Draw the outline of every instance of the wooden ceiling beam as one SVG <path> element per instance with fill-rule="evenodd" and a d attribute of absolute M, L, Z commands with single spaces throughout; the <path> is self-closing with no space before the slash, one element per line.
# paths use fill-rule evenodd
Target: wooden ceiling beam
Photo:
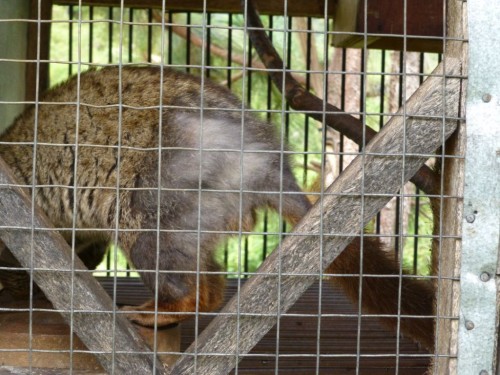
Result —
<path fill-rule="evenodd" d="M 333 0 L 310 0 L 306 1 L 300 0 L 288 0 L 286 14 L 290 16 L 319 17 L 323 18 L 325 15 L 325 3 L 327 3 L 327 12 L 328 17 L 333 17 L 335 5 Z M 242 13 L 240 0 L 206 0 L 206 11 L 211 12 L 234 13 Z M 204 10 L 204 0 L 166 0 L 165 3 L 166 10 L 173 11 L 194 11 L 199 12 Z M 260 14 L 271 15 L 285 15 L 285 0 L 257 0 L 256 5 Z M 124 0 L 124 7 L 150 8 L 162 8 L 163 0 Z M 121 0 L 83 0 L 81 5 L 102 6 L 120 6 Z M 79 0 L 55 0 L 53 3 L 63 5 L 79 5 Z"/>

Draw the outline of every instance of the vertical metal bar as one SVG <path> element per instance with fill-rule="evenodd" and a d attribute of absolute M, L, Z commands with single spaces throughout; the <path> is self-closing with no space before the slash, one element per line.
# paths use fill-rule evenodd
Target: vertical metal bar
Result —
<path fill-rule="evenodd" d="M 161 205 L 161 183 L 158 183 L 156 195 L 157 205 L 156 232 L 156 247 L 155 275 L 154 308 L 155 313 L 154 320 L 154 327 L 153 348 L 154 356 L 157 356 L 158 344 L 158 317 L 159 309 L 158 310 L 159 297 L 160 256 L 161 244 L 160 239 L 161 217 L 160 213 Z M 158 123 L 163 125 L 164 113 L 163 103 L 164 95 L 164 88 L 165 44 L 165 1 L 163 0 L 161 6 L 161 21 L 160 48 L 160 77 L 158 111 Z M 158 167 L 157 169 L 158 181 L 162 181 L 162 149 L 161 144 L 163 128 L 159 125 L 158 130 Z"/>
<path fill-rule="evenodd" d="M 202 25 L 201 65 L 200 86 L 200 113 L 199 150 L 198 189 L 197 239 L 196 280 L 195 331 L 195 338 L 194 343 L 197 344 L 199 329 L 200 313 L 199 308 L 200 304 L 201 260 L 200 254 L 201 250 L 202 235 L 201 214 L 203 185 L 202 170 L 203 163 L 202 162 L 204 155 L 203 141 L 204 137 L 203 125 L 205 114 L 203 104 L 205 101 L 205 75 L 204 73 L 207 69 L 207 63 L 204 51 L 209 48 L 207 37 L 208 32 L 207 21 L 207 0 L 203 0 Z M 198 352 L 196 348 L 194 360 L 194 370 L 197 374 Z M 240 201 L 240 212 L 239 229 L 241 232 L 241 215 L 242 207 Z M 188 52 L 190 49 L 190 35 L 188 32 Z M 191 17 L 188 13 L 188 24 L 191 25 Z M 240 161 L 240 170 L 243 174 L 243 167 Z M 242 145 L 243 143 L 243 135 L 242 137 Z"/>
<path fill-rule="evenodd" d="M 109 22 L 108 27 L 108 63 L 112 63 L 113 57 L 113 52 L 112 54 L 113 48 L 113 22 Z M 109 6 L 108 11 L 108 18 L 110 21 L 114 19 L 113 14 L 113 8 Z"/>
<path fill-rule="evenodd" d="M 367 16 L 368 12 L 368 0 L 364 0 L 363 5 L 363 45 L 361 55 L 360 84 L 360 94 L 359 117 L 365 125 L 366 121 L 366 73 L 365 69 L 366 65 L 365 60 L 367 56 L 368 32 L 368 20 Z M 357 310 L 356 355 L 356 375 L 359 375 L 360 371 L 361 351 L 361 338 L 362 316 L 362 306 L 363 290 L 362 291 L 363 280 L 364 236 L 360 235 L 360 254 L 358 284 L 359 282 L 358 293 L 359 298 Z M 359 147 L 360 151 L 360 155 L 362 162 L 361 187 L 360 191 L 361 199 L 361 216 L 364 216 L 365 182 L 365 148 Z M 362 144 L 365 144 L 366 128 L 363 126 Z M 364 228 L 362 224 L 361 224 L 359 230 L 362 235 Z"/>
<path fill-rule="evenodd" d="M 152 9 L 148 9 L 148 24 L 147 28 L 148 32 L 147 41 L 147 62 L 150 63 L 152 62 L 152 50 L 153 28 L 152 24 L 153 20 L 153 11 Z M 170 52 L 171 40 L 171 30 L 169 30 L 169 50 Z M 169 18 L 170 22 L 172 20 L 171 15 Z"/>
<path fill-rule="evenodd" d="M 252 55 L 253 45 L 251 40 L 249 39 L 247 42 L 249 52 L 246 57 L 247 61 L 246 79 L 248 83 L 246 87 L 246 100 L 249 108 L 252 107 L 252 94 L 251 90 L 252 80 L 252 76 L 253 72 L 251 68 L 252 68 Z"/>
<path fill-rule="evenodd" d="M 89 56 L 88 59 L 89 63 L 93 63 L 93 45 L 94 35 L 93 30 L 94 22 L 94 8 L 93 6 L 89 6 L 89 45 L 88 52 Z"/>
<path fill-rule="evenodd" d="M 283 174 L 283 167 L 284 147 L 286 119 L 285 115 L 287 107 L 287 103 L 283 94 L 282 94 L 280 133 L 280 143 L 281 147 L 280 152 L 280 182 L 279 186 L 280 198 L 277 211 L 279 215 L 279 227 L 284 228 L 282 212 L 283 184 L 282 178 Z M 279 374 L 280 345 L 281 335 L 281 295 L 282 291 L 280 286 L 277 289 L 277 303 L 276 340 L 276 347 L 275 354 L 276 358 L 275 367 L 275 373 Z M 284 60 L 286 56 L 290 53 L 288 43 L 288 38 L 291 38 L 290 33 L 291 30 L 289 22 L 288 9 L 288 1 L 285 0 L 283 6 L 283 47 L 281 52 Z M 282 267 L 281 260 L 278 264 L 277 280 L 278 285 L 282 286 Z M 285 76 L 287 68 L 284 65 L 282 74 L 283 84 L 280 90 L 281 93 L 285 93 Z M 278 246 L 275 250 L 280 258 L 281 244 L 283 240 L 283 236 L 279 237 Z"/>
<path fill-rule="evenodd" d="M 167 46 L 168 44 L 167 53 L 167 65 L 172 65 L 173 63 L 173 34 L 172 29 L 170 26 L 167 30 Z M 173 23 L 173 13 L 172 11 L 168 11 L 168 19 L 169 23 Z M 148 45 L 151 44 L 150 40 L 149 42 L 148 40 Z M 152 13 L 150 13 L 150 17 L 152 17 Z M 151 58 L 149 54 L 149 59 Z"/>
<path fill-rule="evenodd" d="M 228 13 L 228 30 L 227 49 L 228 53 L 227 55 L 227 59 L 226 63 L 228 68 L 226 74 L 227 86 L 230 90 L 232 86 L 232 56 L 233 26 L 233 15 Z M 224 270 L 228 271 L 229 249 L 227 241 L 224 246 Z"/>
<path fill-rule="evenodd" d="M 186 48 L 186 72 L 188 73 L 190 72 L 191 56 L 191 42 L 190 44 L 191 36 L 191 12 L 188 12 L 187 15 L 186 23 L 187 27 L 187 35 L 186 39 L 187 43 Z"/>
<path fill-rule="evenodd" d="M 418 256 L 419 234 L 420 212 L 420 191 L 418 187 L 416 187 L 415 194 L 415 205 L 414 230 L 413 245 L 414 243 L 413 250 L 413 274 L 418 274 Z M 420 53 L 419 60 L 419 74 L 420 72 L 419 81 L 420 86 L 423 82 L 424 64 L 424 53 Z"/>
<path fill-rule="evenodd" d="M 245 236 L 245 238 L 243 250 L 244 257 L 243 258 L 243 267 L 244 277 L 245 279 L 248 278 L 249 266 L 249 253 L 250 249 L 249 248 L 249 243 L 248 236 Z"/>
<path fill-rule="evenodd" d="M 124 0 L 120 0 L 118 20 L 119 20 L 118 31 L 118 96 L 117 146 L 116 157 L 116 193 L 115 212 L 119 213 L 121 209 L 120 206 L 121 182 L 122 135 L 123 115 L 123 78 L 122 74 L 123 64 L 124 23 L 125 9 L 124 4 Z M 112 330 L 113 334 L 112 347 L 112 374 L 117 370 L 116 360 L 116 342 L 115 338 L 116 326 L 116 305 L 113 303 L 113 323 Z M 112 300 L 117 301 L 117 264 L 118 260 L 116 250 L 113 253 L 113 289 Z M 117 214 L 114 220 L 114 243 L 118 243 L 120 224 L 120 215 Z M 153 374 L 156 370 L 156 362 L 153 365 Z M 77 175 L 75 170 L 75 177 Z"/>
<path fill-rule="evenodd" d="M 68 40 L 69 38 L 68 57 L 69 62 L 68 69 L 68 75 L 71 76 L 72 74 L 72 70 L 73 50 L 73 21 L 72 23 L 73 17 L 73 7 L 71 4 L 68 8 L 69 26 L 69 33 Z"/>
<path fill-rule="evenodd" d="M 304 151 L 302 164 L 304 172 L 303 173 L 303 186 L 306 187 L 307 186 L 308 166 L 309 154 L 308 156 L 309 146 L 309 128 L 310 120 L 309 116 L 305 116 L 304 123 L 304 134 L 303 147 L 302 151 Z M 308 16 L 307 21 L 307 30 L 308 32 L 306 38 L 306 52 L 307 56 L 311 56 L 312 42 L 312 18 Z M 310 92 L 311 86 L 310 82 L 311 78 L 311 59 L 306 57 L 306 90 Z"/>
<path fill-rule="evenodd" d="M 380 92 L 379 111 L 381 114 L 385 113 L 385 76 L 386 54 L 386 50 L 381 50 L 381 66 L 380 73 L 381 71 L 380 84 Z M 380 235 L 381 229 L 381 214 L 380 211 L 377 215 L 375 225 L 375 233 Z M 382 129 L 384 124 L 385 119 L 383 115 L 380 115 L 379 120 L 379 128 Z"/>
<path fill-rule="evenodd" d="M 247 65 L 248 69 L 246 75 L 247 79 L 246 92 L 246 99 L 249 108 L 252 107 L 252 84 L 254 84 L 252 81 L 253 76 L 252 67 L 252 52 L 251 52 L 253 48 L 251 40 L 249 38 L 248 43 L 248 49 L 249 53 L 247 55 Z M 248 272 L 248 250 L 249 252 L 248 235 L 243 240 L 243 244 L 242 248 L 243 252 L 243 271 L 244 273 Z M 240 238 L 243 236 L 239 233 Z"/>
<path fill-rule="evenodd" d="M 287 41 L 287 47 L 286 65 L 288 69 L 293 70 L 292 65 L 293 62 L 292 57 L 292 38 L 293 34 L 291 31 Z M 290 128 L 290 115 L 289 111 L 291 106 L 285 101 L 285 129 L 284 136 L 286 141 L 289 142 Z M 288 17 L 288 30 L 293 30 L 292 17 Z M 286 230 L 285 225 L 283 229 L 284 233 Z"/>
<path fill-rule="evenodd" d="M 237 332 L 236 337 L 235 370 L 235 374 L 238 375 L 239 367 L 238 369 L 240 345 L 240 329 L 241 321 L 240 308 L 241 304 L 240 297 L 242 287 L 240 274 L 241 270 L 241 234 L 242 212 L 242 181 L 243 173 L 240 177 L 239 206 L 239 228 L 240 232 L 238 235 L 239 240 L 238 245 L 237 270 L 238 277 L 237 280 L 237 289 L 236 298 L 237 302 L 236 315 L 236 322 Z M 243 53 L 242 60 L 244 61 L 251 56 L 251 47 L 250 40 L 244 37 L 242 52 Z M 247 78 L 249 71 L 246 66 L 242 66 L 242 96 L 244 95 L 246 88 L 246 84 L 251 82 Z M 246 121 L 245 106 L 242 102 L 241 107 L 241 125 L 242 129 L 241 136 L 241 143 L 243 146 L 245 125 Z M 240 158 L 240 171 L 243 171 L 243 154 L 241 151 Z M 244 9 L 244 19 L 247 19 L 247 5 L 245 0 Z M 245 21 L 243 24 L 244 35 L 247 35 L 247 25 Z"/>
<path fill-rule="evenodd" d="M 461 292 L 459 321 L 458 360 L 457 374 L 461 375 L 476 374 L 486 375 L 494 373 L 498 332 L 497 329 L 499 293 L 498 260 L 500 232 L 500 82 L 500 67 L 498 60 L 500 25 L 500 3 L 496 1 L 469 0 L 467 4 L 469 33 L 469 71 L 466 103 L 467 149 L 465 168 L 464 209 L 460 288 Z"/>
<path fill-rule="evenodd" d="M 134 8 L 130 8 L 128 9 L 129 15 L 128 36 L 128 62 L 132 64 L 133 58 L 133 32 L 134 12 Z"/>
<path fill-rule="evenodd" d="M 286 100 L 285 103 L 285 120 L 284 127 L 285 125 L 284 136 L 284 140 L 287 144 L 289 142 L 290 132 L 290 106 Z M 293 35 L 291 31 L 286 31 L 289 32 L 289 36 L 287 39 L 287 45 L 286 50 L 287 48 L 286 64 L 287 68 L 293 71 L 292 66 L 292 35 Z M 283 221 L 281 226 L 282 236 L 284 238 L 285 233 L 288 232 L 287 227 L 287 222 Z M 288 30 L 293 30 L 292 17 L 288 17 Z"/>
<path fill-rule="evenodd" d="M 79 133 L 81 106 L 80 97 L 80 78 L 82 71 L 82 21 L 83 17 L 82 10 L 82 6 L 77 6 L 77 49 L 76 53 L 77 57 L 76 88 L 75 128 L 74 149 L 73 180 L 72 192 L 73 198 L 71 234 L 71 248 L 75 250 L 76 242 L 76 225 L 78 205 L 78 192 L 78 181 L 79 139 Z M 69 355 L 70 373 L 73 373 L 74 351 L 74 300 L 75 270 L 72 266 L 71 273 L 70 305 L 69 338 L 70 351 Z M 74 265 L 75 257 L 75 251 L 71 251 L 71 264 Z M 36 163 L 37 157 L 34 152 L 33 157 L 34 163 Z M 33 211 L 32 216 L 35 215 Z"/>
<path fill-rule="evenodd" d="M 264 213 L 263 224 L 263 240 L 262 259 L 263 262 L 267 256 L 269 243 L 268 242 L 268 237 L 267 233 L 269 228 L 269 216 L 267 208 Z M 270 76 L 267 74 L 267 89 L 266 93 L 267 97 L 267 110 L 266 117 L 267 121 L 271 122 L 272 120 L 272 91 L 273 84 Z M 268 23 L 269 31 L 268 35 L 271 42 L 273 41 L 273 16 L 269 14 L 268 19 Z"/>
<path fill-rule="evenodd" d="M 347 76 L 346 69 L 347 65 L 346 58 L 347 51 L 346 48 L 342 48 L 342 53 L 341 82 L 341 86 L 340 93 L 341 91 L 340 106 L 341 111 L 345 111 L 346 95 L 345 97 L 346 83 L 346 74 Z M 344 167 L 344 142 L 345 136 L 340 132 L 339 147 L 339 173 L 343 171 Z"/>
<path fill-rule="evenodd" d="M 407 110 L 406 106 L 407 94 L 407 58 L 408 54 L 407 47 L 407 0 L 403 0 L 403 42 L 401 78 L 402 80 L 400 89 L 402 104 L 403 124 L 404 143 L 402 148 L 403 154 L 402 166 L 401 185 L 400 191 L 397 197 L 396 214 L 396 226 L 395 231 L 396 237 L 395 239 L 396 249 L 399 245 L 400 253 L 399 273 L 398 294 L 397 323 L 396 330 L 396 353 L 395 374 L 399 375 L 400 357 L 400 339 L 401 333 L 400 329 L 401 321 L 401 308 L 402 286 L 403 261 L 404 251 L 404 238 L 400 235 L 404 233 L 403 221 L 401 217 L 404 213 L 405 195 L 405 179 L 404 179 L 406 164 L 405 154 L 406 152 L 406 120 Z"/>
<path fill-rule="evenodd" d="M 402 264 L 403 259 L 402 256 L 402 251 L 399 240 L 400 236 L 400 227 L 399 223 L 402 221 L 401 214 L 401 194 L 404 193 L 404 185 L 401 189 L 396 196 L 395 209 L 394 234 L 394 241 L 390 241 L 394 244 L 395 259 L 399 260 Z M 406 100 L 406 85 L 405 74 L 406 70 L 405 61 L 406 61 L 405 57 L 406 51 L 401 51 L 399 54 L 400 58 L 399 65 L 399 76 L 398 107 L 401 108 L 404 104 Z"/>
<path fill-rule="evenodd" d="M 386 55 L 387 51 L 382 49 L 381 54 L 381 73 L 380 94 L 380 100 L 379 105 L 380 111 L 381 113 L 385 113 L 385 89 L 386 67 Z M 379 128 L 382 129 L 384 124 L 385 119 L 384 116 L 380 116 L 379 121 Z"/>
<path fill-rule="evenodd" d="M 226 74 L 227 86 L 230 90 L 231 89 L 232 81 L 231 82 L 232 74 L 232 68 L 231 70 L 232 62 L 232 49 L 233 31 L 232 26 L 233 28 L 233 16 L 232 14 L 228 14 L 228 28 L 227 49 L 228 53 L 227 58 L 227 66 L 228 68 Z"/>
<path fill-rule="evenodd" d="M 113 43 L 113 8 L 109 6 L 108 11 L 108 21 L 109 19 L 108 28 L 108 44 L 107 48 L 108 52 L 108 63 L 112 63 L 113 54 L 112 56 Z M 107 256 L 106 257 L 106 276 L 108 277 L 112 276 L 111 271 L 111 256 L 112 258 L 111 252 L 108 252 Z M 113 253 L 117 252 L 116 251 L 116 249 L 114 245 L 113 247 Z"/>
<path fill-rule="evenodd" d="M 37 22 L 36 63 L 34 102 L 35 109 L 34 116 L 33 158 L 32 165 L 32 189 L 33 193 L 31 197 L 31 239 L 30 264 L 29 276 L 30 280 L 29 285 L 29 326 L 28 331 L 29 343 L 28 348 L 29 366 L 30 372 L 33 371 L 34 360 L 33 355 L 34 345 L 33 318 L 34 306 L 33 295 L 34 281 L 33 277 L 34 273 L 34 238 L 35 224 L 34 220 L 36 201 L 35 196 L 36 198 L 36 157 L 38 150 L 37 144 L 38 124 L 39 100 L 40 92 L 39 88 L 40 82 L 40 58 L 41 42 L 40 38 L 41 30 L 41 5 L 40 1 L 37 5 Z M 72 336 L 70 342 L 72 349 Z M 72 351 L 69 355 L 71 360 Z"/>
<path fill-rule="evenodd" d="M 210 51 L 211 43 L 211 27 L 207 27 L 206 30 L 206 41 L 205 43 L 206 47 L 204 51 L 202 49 L 202 53 L 205 53 L 205 64 L 206 68 L 204 69 L 203 74 L 208 78 L 210 78 L 211 68 L 210 70 L 211 62 L 211 49 Z M 207 26 L 211 26 L 211 13 L 206 12 L 206 22 Z"/>

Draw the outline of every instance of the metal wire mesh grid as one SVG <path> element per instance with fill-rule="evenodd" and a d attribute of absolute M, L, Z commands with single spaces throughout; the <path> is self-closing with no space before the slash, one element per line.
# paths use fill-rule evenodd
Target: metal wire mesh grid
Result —
<path fill-rule="evenodd" d="M 273 89 L 270 81 L 262 74 L 267 70 L 252 59 L 251 46 L 244 34 L 246 29 L 240 16 L 206 13 L 177 13 L 157 11 L 128 8 L 60 7 L 54 6 L 52 26 L 64 26 L 67 31 L 53 34 L 51 52 L 67 53 L 67 58 L 50 56 L 51 73 L 61 76 L 77 74 L 77 86 L 86 67 L 117 65 L 120 71 L 130 64 L 167 65 L 201 75 L 201 88 L 205 87 L 207 78 L 222 81 L 241 96 L 253 110 L 241 106 L 240 113 L 250 112 L 280 126 L 280 159 L 289 154 L 296 162 L 295 174 L 305 190 L 319 177 L 319 185 L 311 194 L 321 201 L 327 194 L 322 182 L 325 175 L 332 179 L 348 164 L 346 158 L 360 154 L 355 145 L 348 148 L 345 138 L 329 134 L 322 125 L 317 126 L 307 117 L 292 111 Z M 350 57 L 359 64 L 353 71 L 348 71 L 348 54 L 357 54 L 351 50 L 335 49 L 335 56 L 340 56 L 338 65 L 330 64 L 329 57 L 334 53 L 327 36 L 333 34 L 327 21 L 309 18 L 304 25 L 296 26 L 293 18 L 267 17 L 267 29 L 287 62 L 288 70 L 303 80 L 307 89 L 314 89 L 317 95 L 330 97 L 340 91 L 339 107 L 369 123 L 381 127 L 397 108 L 403 105 L 403 117 L 407 118 L 403 103 L 410 95 L 409 81 L 414 80 L 420 84 L 442 57 L 436 54 L 360 50 L 357 58 Z M 400 354 L 400 341 L 396 338 L 396 348 L 386 354 L 363 352 L 361 334 L 364 316 L 359 307 L 351 313 L 328 312 L 324 305 L 323 272 L 301 275 L 314 276 L 319 281 L 318 296 L 313 313 L 280 313 L 275 332 L 274 353 L 256 354 L 237 353 L 235 361 L 237 371 L 244 371 L 236 362 L 242 357 L 263 356 L 274 359 L 274 372 L 278 372 L 284 359 L 306 357 L 315 358 L 315 372 L 322 372 L 322 360 L 329 358 L 348 357 L 355 359 L 354 369 L 360 371 L 363 358 L 390 357 L 395 359 L 394 372 L 398 373 L 402 357 L 428 357 L 428 354 Z M 235 278 L 237 299 L 242 285 L 241 277 L 254 275 L 261 261 L 287 236 L 305 236 L 311 233 L 288 233 L 283 219 L 262 210 L 256 231 L 245 230 L 241 216 L 236 230 L 221 230 L 220 234 L 236 235 L 236 239 L 221 250 L 224 271 L 216 273 Z M 429 246 L 429 241 L 422 246 L 422 240 L 434 238 L 428 227 L 422 228 L 422 217 L 430 213 L 420 209 L 423 199 L 421 193 L 404 187 L 404 180 L 401 175 L 401 191 L 396 198 L 394 219 L 389 224 L 389 230 L 384 233 L 384 213 L 361 238 L 383 238 L 396 249 L 396 259 L 403 259 L 410 239 L 413 256 L 409 261 L 416 272 L 419 248 Z M 351 317 L 357 321 L 356 351 L 348 354 L 324 353 L 321 340 L 328 318 Z M 316 344 L 312 354 L 282 352 L 285 330 L 281 318 L 297 316 L 315 318 Z M 89 147 L 115 150 L 118 157 L 116 186 L 93 186 L 98 190 L 118 190 L 123 192 L 146 189 L 122 187 L 120 183 L 120 157 L 125 150 L 152 151 L 160 161 L 162 153 L 170 151 L 171 147 L 147 148 L 120 144 L 123 138 L 119 133 L 116 146 L 80 143 L 77 133 L 74 143 L 33 142 L 33 171 L 36 167 L 36 150 L 41 147 L 74 147 L 76 160 L 79 151 Z M 115 302 L 120 291 L 117 275 L 130 275 L 133 271 L 118 265 L 120 257 L 115 251 L 103 266 L 104 274 L 112 278 L 112 297 Z M 158 112 L 158 122 L 162 124 L 164 111 L 175 107 L 159 102 L 156 106 L 138 107 L 124 103 L 119 93 L 119 102 L 103 106 L 117 111 L 119 125 L 126 110 L 152 110 Z M 115 240 L 128 231 L 158 233 L 156 247 L 160 247 L 160 233 L 179 232 L 183 230 L 161 228 L 159 203 L 156 211 L 157 223 L 152 229 L 122 228 L 117 215 L 112 226 Z M 75 248 L 82 232 L 109 232 L 109 228 L 79 228 L 77 215 L 73 215 L 71 227 L 57 228 L 70 234 L 70 243 Z M 56 112 L 59 106 L 73 106 L 77 125 L 83 111 L 101 107 L 81 101 L 78 93 L 76 99 L 51 104 Z M 34 182 L 27 187 L 32 189 L 63 188 L 72 193 L 75 213 L 78 190 L 85 188 L 75 182 L 71 185 L 45 185 Z M 211 273 L 199 269 L 201 251 L 197 251 L 197 270 L 170 270 L 171 274 L 181 273 L 197 275 L 196 301 L 198 306 L 200 278 Z M 196 189 L 174 189 L 187 193 L 196 193 L 201 201 L 202 194 L 215 192 L 203 187 L 201 161 L 198 167 L 200 186 Z M 244 150 L 238 149 L 211 149 L 199 149 L 201 156 L 213 152 L 233 152 L 240 155 L 240 171 L 243 167 Z M 204 235 L 211 232 L 202 229 L 200 207 L 197 229 L 188 231 L 196 234 L 199 249 Z M 194 316 L 194 341 L 198 338 L 200 318 L 213 314 L 196 310 Z M 237 194 L 260 193 L 240 186 L 239 190 L 219 188 L 218 193 Z M 200 124 L 206 120 L 212 109 L 200 105 Z M 218 60 L 213 57 L 219 52 L 221 39 L 227 43 L 227 52 Z M 57 38 L 67 37 L 67 48 L 64 52 L 57 48 Z M 37 96 L 35 100 L 35 127 L 40 106 L 48 105 Z M 168 188 L 148 188 L 161 202 L 161 196 Z M 321 230 L 318 237 L 343 236 L 347 233 L 328 233 Z M 417 60 L 415 72 L 408 73 L 410 59 Z M 350 92 L 355 84 L 359 91 L 353 104 Z M 279 189 L 280 203 L 278 209 L 280 213 L 286 192 Z M 118 76 L 118 93 L 123 91 L 122 75 Z M 21 101 L 2 101 L 0 105 L 28 103 Z M 3 62 L 24 63 L 22 59 L 2 59 Z M 305 41 L 304 49 L 294 54 L 296 46 Z M 203 49 L 199 50 L 191 44 L 201 40 Z M 33 267 L 29 271 L 49 271 L 49 268 Z M 278 279 L 294 274 L 278 271 Z M 221 113 L 235 111 L 227 108 L 215 108 Z M 138 57 L 134 54 L 138 48 L 147 52 Z M 454 158 L 442 150 L 441 159 Z M 355 234 L 364 233 L 364 226 L 354 229 Z M 386 96 L 386 90 L 395 86 L 397 90 Z M 454 117 L 442 113 L 442 122 Z M 47 230 L 29 226 L 24 228 L 33 231 Z M 70 270 L 74 280 L 81 271 Z M 448 234 L 439 238 L 457 238 L 456 234 Z M 160 269 L 157 261 L 153 274 L 159 274 Z M 242 212 L 244 200 L 240 199 L 238 211 Z M 244 67 L 236 66 L 235 60 L 245 62 Z M 120 211 L 120 200 L 116 199 L 116 212 Z M 244 312 L 237 310 L 237 318 L 246 316 Z M 61 67 L 67 69 L 67 73 L 56 73 Z M 414 214 L 408 213 L 408 205 L 414 208 Z M 178 54 L 184 44 L 185 56 Z M 318 65 L 318 56 L 322 56 L 324 63 Z M 74 176 L 80 173 L 75 162 Z M 361 33 L 366 40 L 373 34 Z M 413 222 L 410 230 L 404 220 Z M 37 310 L 30 302 L 30 313 Z M 285 143 L 291 144 L 290 151 L 286 150 Z M 182 146 L 179 151 L 193 151 Z M 74 353 L 72 341 L 68 352 Z M 102 42 L 102 36 L 107 36 L 107 43 Z M 42 62 L 35 60 L 38 70 Z M 299 60 L 297 54 L 307 56 Z M 35 208 L 35 194 L 31 205 Z M 447 196 L 447 200 L 461 197 Z M 70 314 L 70 328 L 74 324 Z M 378 194 L 367 194 L 368 199 Z M 403 279 L 401 272 L 395 278 Z M 364 152 L 363 157 L 373 156 Z M 160 99 L 166 94 L 160 91 Z M 204 140 L 200 132 L 200 144 Z M 28 270 L 18 266 L 16 270 Z M 30 346 L 29 352 L 37 351 Z"/>

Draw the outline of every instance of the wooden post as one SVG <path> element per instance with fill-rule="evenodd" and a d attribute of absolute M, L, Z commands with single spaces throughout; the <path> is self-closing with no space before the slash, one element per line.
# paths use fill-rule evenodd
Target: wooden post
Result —
<path fill-rule="evenodd" d="M 414 174 L 428 158 L 456 128 L 456 120 L 446 118 L 457 114 L 460 78 L 443 78 L 443 63 L 433 73 L 393 118 L 327 190 L 325 194 L 296 227 L 293 233 L 285 238 L 280 247 L 271 254 L 252 278 L 245 283 L 239 294 L 232 299 L 172 368 L 171 374 L 225 374 L 232 370 L 243 354 L 248 353 L 251 349 L 301 295 L 317 278 L 322 272 L 362 230 L 364 226 Z M 461 70 L 458 60 L 446 59 L 446 75 L 456 76 Z"/>
<path fill-rule="evenodd" d="M 463 201 L 459 198 L 444 198 L 442 202 L 441 223 L 439 223 L 442 238 L 440 248 L 433 251 L 433 262 L 437 271 L 436 294 L 437 298 L 436 313 L 436 356 L 434 360 L 434 369 L 430 373 L 456 374 L 457 356 L 457 343 L 460 290 L 460 266 L 461 240 L 458 236 L 461 232 L 463 212 Z M 444 147 L 444 154 L 457 156 L 450 158 L 446 158 L 442 167 L 444 184 L 440 193 L 445 196 L 452 197 L 463 197 L 464 161 L 466 138 L 464 123 L 459 123 L 457 131 L 446 143 Z M 466 17 L 467 1 L 447 1 L 447 26 L 446 35 L 449 39 L 446 43 L 446 56 L 457 59 L 462 62 L 461 76 L 467 76 L 467 43 L 462 42 L 465 38 L 464 19 Z M 465 119 L 465 96 L 467 80 L 461 80 L 459 89 L 461 96 L 457 99 L 459 104 L 453 116 Z"/>
<path fill-rule="evenodd" d="M 333 45 L 337 47 L 352 48 L 363 48 L 366 42 L 368 48 L 396 50 L 431 52 L 442 52 L 443 48 L 442 38 L 443 34 L 443 4 L 441 0 L 429 0 L 425 1 L 413 0 L 398 1 L 386 0 L 371 1 L 357 0 L 338 0 L 336 3 L 334 28 L 335 32 L 332 36 Z M 363 33 L 367 33 L 366 40 Z M 367 9 L 365 16 L 365 5 Z"/>

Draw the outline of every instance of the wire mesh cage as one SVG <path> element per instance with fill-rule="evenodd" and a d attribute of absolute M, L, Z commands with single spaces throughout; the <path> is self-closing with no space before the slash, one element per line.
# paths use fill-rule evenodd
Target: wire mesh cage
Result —
<path fill-rule="evenodd" d="M 0 363 L 7 373 L 46 371 L 77 373 L 163 373 L 404 374 L 443 373 L 456 365 L 457 357 L 453 340 L 457 332 L 459 271 L 456 248 L 460 247 L 464 157 L 464 83 L 467 76 L 461 49 L 465 40 L 456 4 L 441 2 L 316 1 L 306 5 L 299 1 L 226 3 L 167 1 L 137 2 L 46 0 L 1 4 L 0 28 L 10 33 L 0 56 L 0 122 L 4 130 L 0 140 L 1 204 L 4 209 L 0 237 L 4 245 L 0 253 Z"/>

